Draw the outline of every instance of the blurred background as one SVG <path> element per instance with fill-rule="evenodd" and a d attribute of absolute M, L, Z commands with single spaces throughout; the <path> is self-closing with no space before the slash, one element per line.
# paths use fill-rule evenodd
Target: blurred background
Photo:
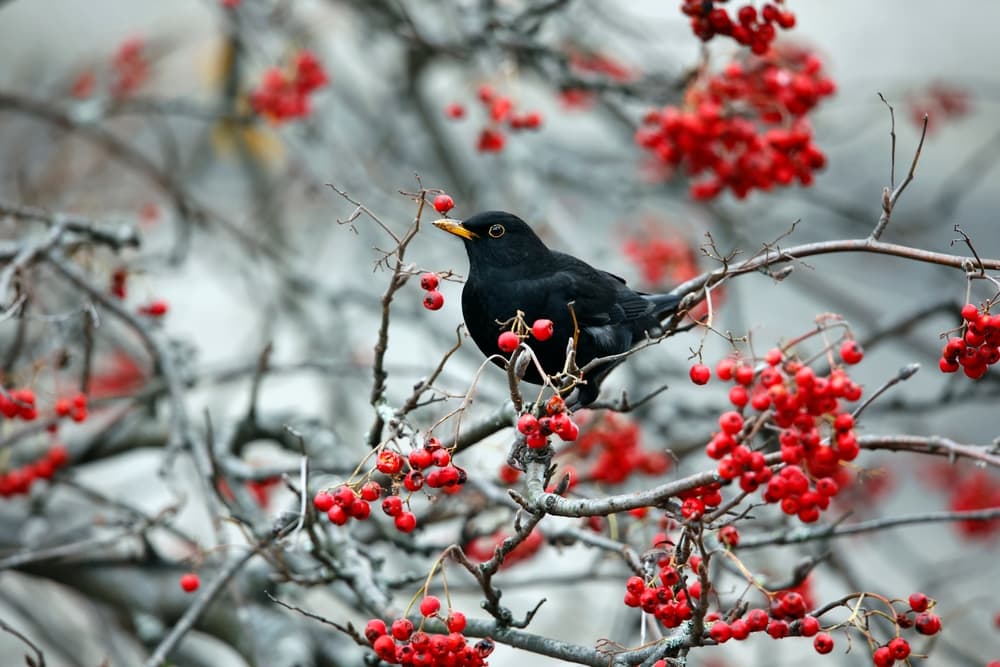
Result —
<path fill-rule="evenodd" d="M 379 262 L 413 223 L 421 187 L 453 196 L 452 218 L 498 208 L 521 215 L 551 245 L 620 275 L 639 288 L 658 292 L 720 265 L 702 249 L 750 256 L 762 247 L 868 236 L 878 219 L 892 160 L 888 103 L 894 107 L 897 184 L 909 167 L 928 113 L 927 132 L 915 178 L 894 212 L 883 240 L 946 253 L 969 254 L 957 224 L 983 258 L 1000 256 L 997 220 L 1000 4 L 969 2 L 786 2 L 796 21 L 774 44 L 818 58 L 836 89 L 808 111 L 812 140 L 826 158 L 809 183 L 696 199 L 690 187 L 704 176 L 658 159 L 637 134 L 650 110 L 697 107 L 696 91 L 735 60 L 747 64 L 747 50 L 729 39 L 698 40 L 676 2 L 174 0 L 160 3 L 102 0 L 13 0 L 0 7 L 0 203 L 61 212 L 137 232 L 139 248 L 85 248 L 71 257 L 99 285 L 128 280 L 122 306 L 143 314 L 169 345 L 184 381 L 186 412 L 198 431 L 238 442 L 226 474 L 258 495 L 257 521 L 269 521 L 298 502 L 277 476 L 297 477 L 299 452 L 278 431 L 287 423 L 305 434 L 319 487 L 342 480 L 366 452 L 373 355 L 389 272 Z M 67 393 L 86 365 L 93 418 L 59 429 L 75 462 L 70 482 L 38 485 L 27 498 L 0 499 L 0 556 L 101 536 L 125 503 L 149 516 L 176 505 L 171 520 L 197 548 L 162 527 L 80 553 L 80 567 L 63 558 L 0 570 L 0 618 L 39 641 L 50 665 L 140 664 L 189 602 L 172 585 L 183 564 L 213 564 L 219 544 L 245 541 L 202 500 L 197 468 L 184 458 L 162 471 L 170 415 L 140 337 L 112 317 L 90 318 L 86 296 L 41 262 L 26 281 L 33 308 L 0 324 L 7 385 L 31 385 L 42 403 Z M 988 373 L 979 383 L 937 372 L 942 333 L 956 327 L 968 284 L 962 272 L 873 254 L 809 257 L 781 281 L 763 273 L 729 281 L 714 302 L 714 329 L 746 337 L 756 354 L 808 331 L 822 312 L 844 315 L 869 352 L 852 377 L 875 389 L 911 362 L 923 368 L 872 407 L 862 432 L 945 436 L 962 443 L 995 443 L 998 381 Z M 939 599 L 945 632 L 913 650 L 933 649 L 932 658 L 911 664 L 982 665 L 1000 657 L 995 523 L 931 523 L 792 548 L 751 550 L 740 556 L 751 569 L 781 580 L 805 557 L 823 556 L 809 583 L 819 604 L 858 589 L 904 597 L 917 589 Z M 546 545 L 532 560 L 500 573 L 505 602 L 520 615 L 547 597 L 529 630 L 589 646 L 604 638 L 631 648 L 640 644 L 638 612 L 620 603 L 627 572 L 616 559 L 578 545 Z M 710 367 L 733 348 L 723 337 L 695 329 L 643 352 L 611 375 L 603 395 L 641 397 L 665 383 L 670 388 L 633 416 L 645 449 L 678 454 L 668 477 L 707 469 L 700 452 L 727 400 L 723 386 L 691 386 L 687 369 L 701 357 Z M 405 259 L 410 271 L 455 272 L 442 283 L 444 307 L 431 312 L 414 280 L 395 294 L 386 360 L 388 405 L 400 405 L 455 343 L 466 258 L 460 243 L 427 225 L 439 214 L 425 209 Z M 1000 505 L 998 472 L 938 458 L 866 453 L 850 519 Z M 834 654 L 817 658 L 807 640 L 753 640 L 693 652 L 693 665 L 871 664 L 863 639 L 848 653 L 841 633 Z M 190 635 L 175 664 L 280 664 L 236 636 L 252 634 L 239 613 Z M 422 408 L 413 425 L 426 430 L 459 406 L 483 360 L 473 345 L 463 344 L 436 382 L 442 401 Z M 436 553 L 372 538 L 403 608 Z M 340 623 L 367 618 L 338 587 L 284 584 L 281 596 Z M 329 628 L 313 624 L 314 653 L 288 664 L 363 664 L 359 649 Z M 509 431 L 493 434 L 460 459 L 471 477 L 494 479 L 511 440 Z M 506 376 L 492 366 L 483 370 L 465 419 L 487 418 L 507 398 Z M 3 423 L 7 465 L 29 460 L 53 439 Z M 262 350 L 270 344 L 269 370 L 254 397 L 267 431 L 239 436 Z M 99 568 L 135 561 L 147 569 L 148 609 L 113 591 L 142 582 Z M 45 233 L 45 226 L 0 215 L 4 250 Z M 559 662 L 498 645 L 490 665 L 551 665 Z M 457 576 L 455 605 L 476 616 L 481 593 Z M 454 526 L 442 520 L 417 538 L 430 546 L 456 541 Z M 258 596 L 270 572 L 258 565 L 234 599 Z M 21 664 L 22 643 L 0 634 L 0 664 Z M 656 528 L 636 521 L 623 539 L 641 547 Z M 974 280 L 971 300 L 981 302 L 997 290 Z M 604 493 L 644 487 L 650 479 L 633 479 Z"/>

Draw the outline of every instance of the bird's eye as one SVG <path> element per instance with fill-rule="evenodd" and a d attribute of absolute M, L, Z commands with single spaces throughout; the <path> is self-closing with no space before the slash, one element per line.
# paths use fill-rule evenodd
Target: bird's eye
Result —
<path fill-rule="evenodd" d="M 504 226 L 499 224 L 495 224 L 490 227 L 488 231 L 489 236 L 493 238 L 499 238 L 503 236 L 505 232 Z"/>

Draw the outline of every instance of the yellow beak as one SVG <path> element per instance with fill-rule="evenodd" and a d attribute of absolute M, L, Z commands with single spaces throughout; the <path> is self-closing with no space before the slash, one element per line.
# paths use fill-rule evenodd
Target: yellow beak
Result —
<path fill-rule="evenodd" d="M 461 223 L 450 219 L 441 219 L 433 222 L 435 226 L 447 232 L 468 240 L 478 238 L 477 234 L 464 227 Z"/>

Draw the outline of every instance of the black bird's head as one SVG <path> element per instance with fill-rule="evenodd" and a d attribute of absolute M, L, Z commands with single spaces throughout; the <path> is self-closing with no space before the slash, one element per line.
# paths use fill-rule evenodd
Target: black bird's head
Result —
<path fill-rule="evenodd" d="M 470 270 L 544 265 L 550 252 L 541 240 L 523 220 L 510 213 L 499 211 L 487 211 L 472 216 L 460 222 L 448 219 L 434 221 L 435 226 L 463 239 L 470 262 Z"/>

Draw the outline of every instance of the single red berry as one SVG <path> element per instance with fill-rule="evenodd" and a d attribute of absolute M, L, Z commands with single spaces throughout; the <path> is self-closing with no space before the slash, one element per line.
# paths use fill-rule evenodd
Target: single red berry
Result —
<path fill-rule="evenodd" d="M 548 443 L 547 437 L 541 433 L 534 433 L 526 436 L 526 444 L 529 448 L 536 449 L 544 448 Z"/>
<path fill-rule="evenodd" d="M 703 385 L 707 384 L 711 376 L 711 372 L 707 365 L 701 364 L 694 364 L 689 371 L 689 375 L 692 382 L 697 385 Z"/>
<path fill-rule="evenodd" d="M 968 322 L 974 322 L 978 320 L 980 316 L 980 311 L 974 304 L 968 303 L 961 308 L 961 317 Z"/>
<path fill-rule="evenodd" d="M 877 667 L 891 667 L 895 663 L 895 659 L 892 654 L 891 650 L 886 646 L 881 646 L 874 651 L 872 656 L 873 664 Z"/>
<path fill-rule="evenodd" d="M 732 435 L 738 434 L 743 427 L 744 423 L 743 416 L 734 411 L 727 411 L 721 415 L 718 421 L 719 425 L 723 432 Z"/>
<path fill-rule="evenodd" d="M 453 633 L 460 633 L 464 631 L 467 621 L 465 614 L 459 611 L 451 611 L 446 619 L 446 625 L 449 631 Z"/>
<path fill-rule="evenodd" d="M 352 489 L 346 485 L 341 485 L 334 490 L 332 494 L 333 499 L 336 504 L 342 507 L 349 507 L 355 499 L 355 495 Z"/>
<path fill-rule="evenodd" d="M 385 514 L 389 516 L 396 517 L 400 515 L 403 511 L 403 506 L 402 499 L 398 496 L 393 495 L 385 498 L 382 503 L 382 509 Z"/>
<path fill-rule="evenodd" d="M 732 379 L 736 364 L 736 360 L 732 357 L 726 357 L 718 362 L 716 369 L 716 374 L 719 379 L 723 381 L 728 381 Z"/>
<path fill-rule="evenodd" d="M 334 504 L 334 500 L 333 496 L 325 491 L 320 491 L 315 494 L 313 501 L 314 507 L 321 512 L 327 512 Z"/>
<path fill-rule="evenodd" d="M 444 303 L 444 298 L 442 293 L 436 290 L 431 290 L 426 292 L 422 302 L 424 307 L 429 310 L 435 311 L 440 309 Z"/>
<path fill-rule="evenodd" d="M 417 522 L 415 515 L 412 513 L 407 511 L 403 511 L 395 517 L 394 522 L 396 527 L 400 532 L 409 533 L 415 529 Z"/>
<path fill-rule="evenodd" d="M 413 469 L 408 472 L 404 478 L 403 484 L 407 491 L 414 492 L 418 491 L 423 487 L 425 479 L 423 473 L 419 470 Z"/>
<path fill-rule="evenodd" d="M 388 631 L 385 623 L 382 619 L 377 618 L 368 620 L 364 631 L 364 634 L 367 640 L 372 643 L 379 637 L 386 635 Z"/>
<path fill-rule="evenodd" d="M 552 321 L 548 319 L 538 319 L 533 323 L 531 331 L 532 335 L 539 341 L 545 341 L 552 337 L 554 329 L 554 325 Z"/>
<path fill-rule="evenodd" d="M 408 619 L 405 618 L 395 619 L 391 625 L 391 633 L 394 638 L 400 641 L 405 641 L 409 639 L 413 632 L 414 628 L 413 623 Z"/>
<path fill-rule="evenodd" d="M 533 415 L 529 413 L 525 413 L 519 417 L 517 424 L 518 431 L 525 435 L 530 435 L 539 433 L 540 429 L 540 425 L 538 419 Z"/>
<path fill-rule="evenodd" d="M 816 635 L 820 628 L 820 622 L 813 616 L 804 616 L 799 622 L 799 628 L 800 634 L 804 637 L 810 637 Z"/>
<path fill-rule="evenodd" d="M 920 592 L 916 592 L 909 595 L 908 602 L 911 609 L 916 612 L 923 612 L 927 610 L 930 600 L 926 595 Z"/>
<path fill-rule="evenodd" d="M 350 517 L 360 520 L 365 520 L 370 516 L 371 508 L 368 502 L 367 502 L 361 498 L 355 498 L 351 504 L 345 508 Z"/>
<path fill-rule="evenodd" d="M 185 573 L 180 578 L 180 587 L 186 592 L 191 593 L 198 589 L 200 585 L 200 579 L 198 575 L 193 573 Z"/>
<path fill-rule="evenodd" d="M 335 525 L 345 525 L 350 518 L 343 506 L 335 504 L 328 510 L 327 515 L 330 521 Z"/>
<path fill-rule="evenodd" d="M 715 621 L 712 625 L 709 631 L 709 634 L 712 639 L 718 643 L 724 643 L 730 639 L 732 635 L 731 627 L 724 621 Z"/>
<path fill-rule="evenodd" d="M 734 376 L 737 383 L 744 386 L 750 385 L 753 381 L 754 373 L 752 366 L 746 364 L 742 364 L 735 369 Z"/>
<path fill-rule="evenodd" d="M 366 501 L 371 502 L 376 500 L 380 497 L 382 490 L 381 485 L 375 481 L 368 481 L 361 487 L 360 496 Z"/>
<path fill-rule="evenodd" d="M 720 541 L 725 545 L 729 547 L 736 547 L 739 543 L 739 533 L 737 528 L 733 525 L 729 524 L 720 529 L 719 536 Z"/>
<path fill-rule="evenodd" d="M 511 331 L 504 331 L 499 335 L 497 343 L 499 349 L 503 352 L 508 354 L 513 352 L 517 348 L 520 343 L 519 337 Z"/>
<path fill-rule="evenodd" d="M 452 102 L 445 107 L 445 115 L 449 118 L 455 120 L 463 118 L 465 115 L 465 106 L 457 102 Z"/>
<path fill-rule="evenodd" d="M 936 634 L 941 628 L 941 622 L 938 616 L 929 612 L 925 612 L 917 615 L 914 621 L 915 627 L 920 634 L 929 635 Z"/>
<path fill-rule="evenodd" d="M 451 461 L 451 454 L 447 449 L 441 448 L 442 449 L 437 449 L 432 452 L 432 460 L 434 465 L 440 467 L 448 466 Z"/>
<path fill-rule="evenodd" d="M 900 661 L 905 660 L 910 654 L 911 649 L 907 640 L 901 637 L 896 637 L 888 643 L 888 648 L 894 659 Z"/>
<path fill-rule="evenodd" d="M 426 272 L 421 274 L 419 279 L 421 288 L 428 291 L 436 290 L 439 284 L 439 278 L 437 274 L 432 272 Z"/>
<path fill-rule="evenodd" d="M 403 463 L 402 455 L 392 450 L 385 449 L 380 452 L 377 458 L 376 467 L 380 472 L 389 475 L 393 475 L 401 470 Z"/>
<path fill-rule="evenodd" d="M 771 620 L 766 627 L 766 633 L 775 639 L 779 639 L 788 635 L 789 629 L 788 622 L 781 620 Z"/>
<path fill-rule="evenodd" d="M 864 353 L 863 348 L 854 339 L 844 340 L 840 348 L 840 355 L 844 363 L 851 365 L 858 363 L 862 360 Z"/>
<path fill-rule="evenodd" d="M 397 662 L 395 658 L 396 654 L 396 645 L 393 636 L 386 634 L 376 637 L 372 643 L 373 649 L 378 656 L 384 660 L 394 663 Z"/>
<path fill-rule="evenodd" d="M 168 303 L 162 299 L 158 299 L 140 307 L 139 310 L 140 313 L 151 317 L 160 317 L 166 314 L 168 310 Z"/>
<path fill-rule="evenodd" d="M 834 647 L 834 640 L 828 633 L 820 633 L 815 636 L 813 644 L 817 653 L 822 654 L 830 653 Z"/>
<path fill-rule="evenodd" d="M 436 211 L 444 215 L 454 207 L 454 202 L 451 196 L 442 193 L 436 196 L 433 202 L 433 205 Z"/>
<path fill-rule="evenodd" d="M 422 615 L 428 617 L 435 615 L 440 610 L 441 604 L 440 599 L 432 595 L 426 595 L 421 601 L 419 608 Z"/>

